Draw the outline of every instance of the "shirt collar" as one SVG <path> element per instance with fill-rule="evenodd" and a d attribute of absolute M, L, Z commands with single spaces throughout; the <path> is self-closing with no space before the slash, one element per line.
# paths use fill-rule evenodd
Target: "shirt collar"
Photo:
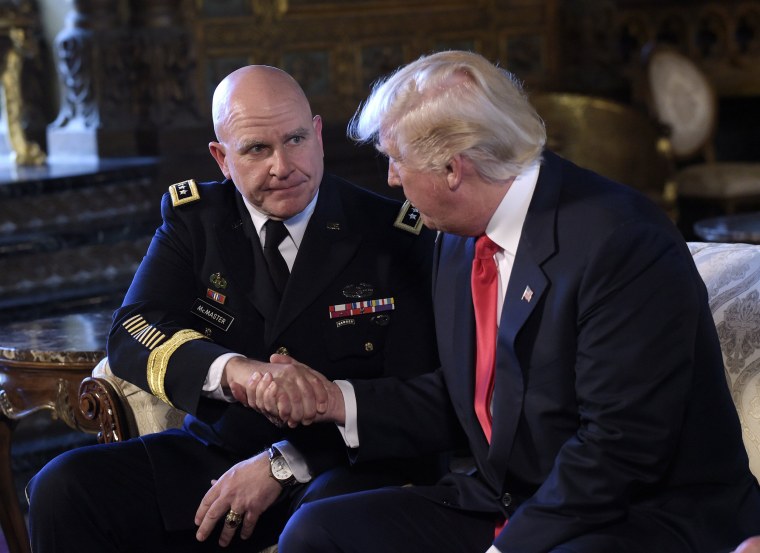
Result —
<path fill-rule="evenodd" d="M 486 234 L 507 253 L 515 256 L 517 249 L 522 229 L 538 178 L 540 163 L 536 161 L 516 177 L 494 213 L 486 228 Z"/>
<path fill-rule="evenodd" d="M 314 211 L 319 193 L 319 189 L 307 207 L 296 215 L 284 221 L 286 227 L 290 236 L 294 242 L 297 248 L 299 248 L 306 230 L 310 218 Z M 258 210 L 243 196 L 244 203 L 250 215 L 256 230 L 258 236 L 261 237 L 262 229 L 268 218 L 267 216 Z"/>

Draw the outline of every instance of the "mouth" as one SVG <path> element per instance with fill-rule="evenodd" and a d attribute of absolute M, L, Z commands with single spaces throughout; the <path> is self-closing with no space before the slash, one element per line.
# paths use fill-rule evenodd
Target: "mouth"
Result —
<path fill-rule="evenodd" d="M 287 193 L 296 189 L 300 188 L 306 181 L 301 181 L 293 183 L 278 183 L 272 184 L 268 187 L 268 191 L 272 193 Z"/>

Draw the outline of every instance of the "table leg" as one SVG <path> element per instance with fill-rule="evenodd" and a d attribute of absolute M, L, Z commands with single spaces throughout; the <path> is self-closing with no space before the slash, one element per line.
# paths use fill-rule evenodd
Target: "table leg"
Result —
<path fill-rule="evenodd" d="M 30 553 L 30 548 L 27 529 L 16 493 L 11 468 L 11 458 L 10 454 L 11 438 L 14 422 L 0 414 L 0 525 L 8 545 L 9 553 Z"/>

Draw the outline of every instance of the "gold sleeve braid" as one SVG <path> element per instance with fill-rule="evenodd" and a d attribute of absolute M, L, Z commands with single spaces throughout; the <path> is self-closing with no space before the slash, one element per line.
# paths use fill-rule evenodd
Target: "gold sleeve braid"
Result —
<path fill-rule="evenodd" d="M 204 335 L 194 330 L 188 329 L 184 329 L 177 332 L 167 341 L 158 347 L 152 350 L 147 363 L 147 379 L 151 392 L 157 397 L 168 404 L 173 406 L 166 395 L 164 383 L 169 361 L 171 357 L 179 347 L 192 340 L 207 339 Z"/>

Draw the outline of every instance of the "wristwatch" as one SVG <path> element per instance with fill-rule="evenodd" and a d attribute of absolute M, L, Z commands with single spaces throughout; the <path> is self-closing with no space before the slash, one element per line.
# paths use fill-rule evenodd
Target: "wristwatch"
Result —
<path fill-rule="evenodd" d="M 276 446 L 271 446 L 268 451 L 270 463 L 270 468 L 271 476 L 284 487 L 298 483 L 290 467 L 288 462 Z"/>

